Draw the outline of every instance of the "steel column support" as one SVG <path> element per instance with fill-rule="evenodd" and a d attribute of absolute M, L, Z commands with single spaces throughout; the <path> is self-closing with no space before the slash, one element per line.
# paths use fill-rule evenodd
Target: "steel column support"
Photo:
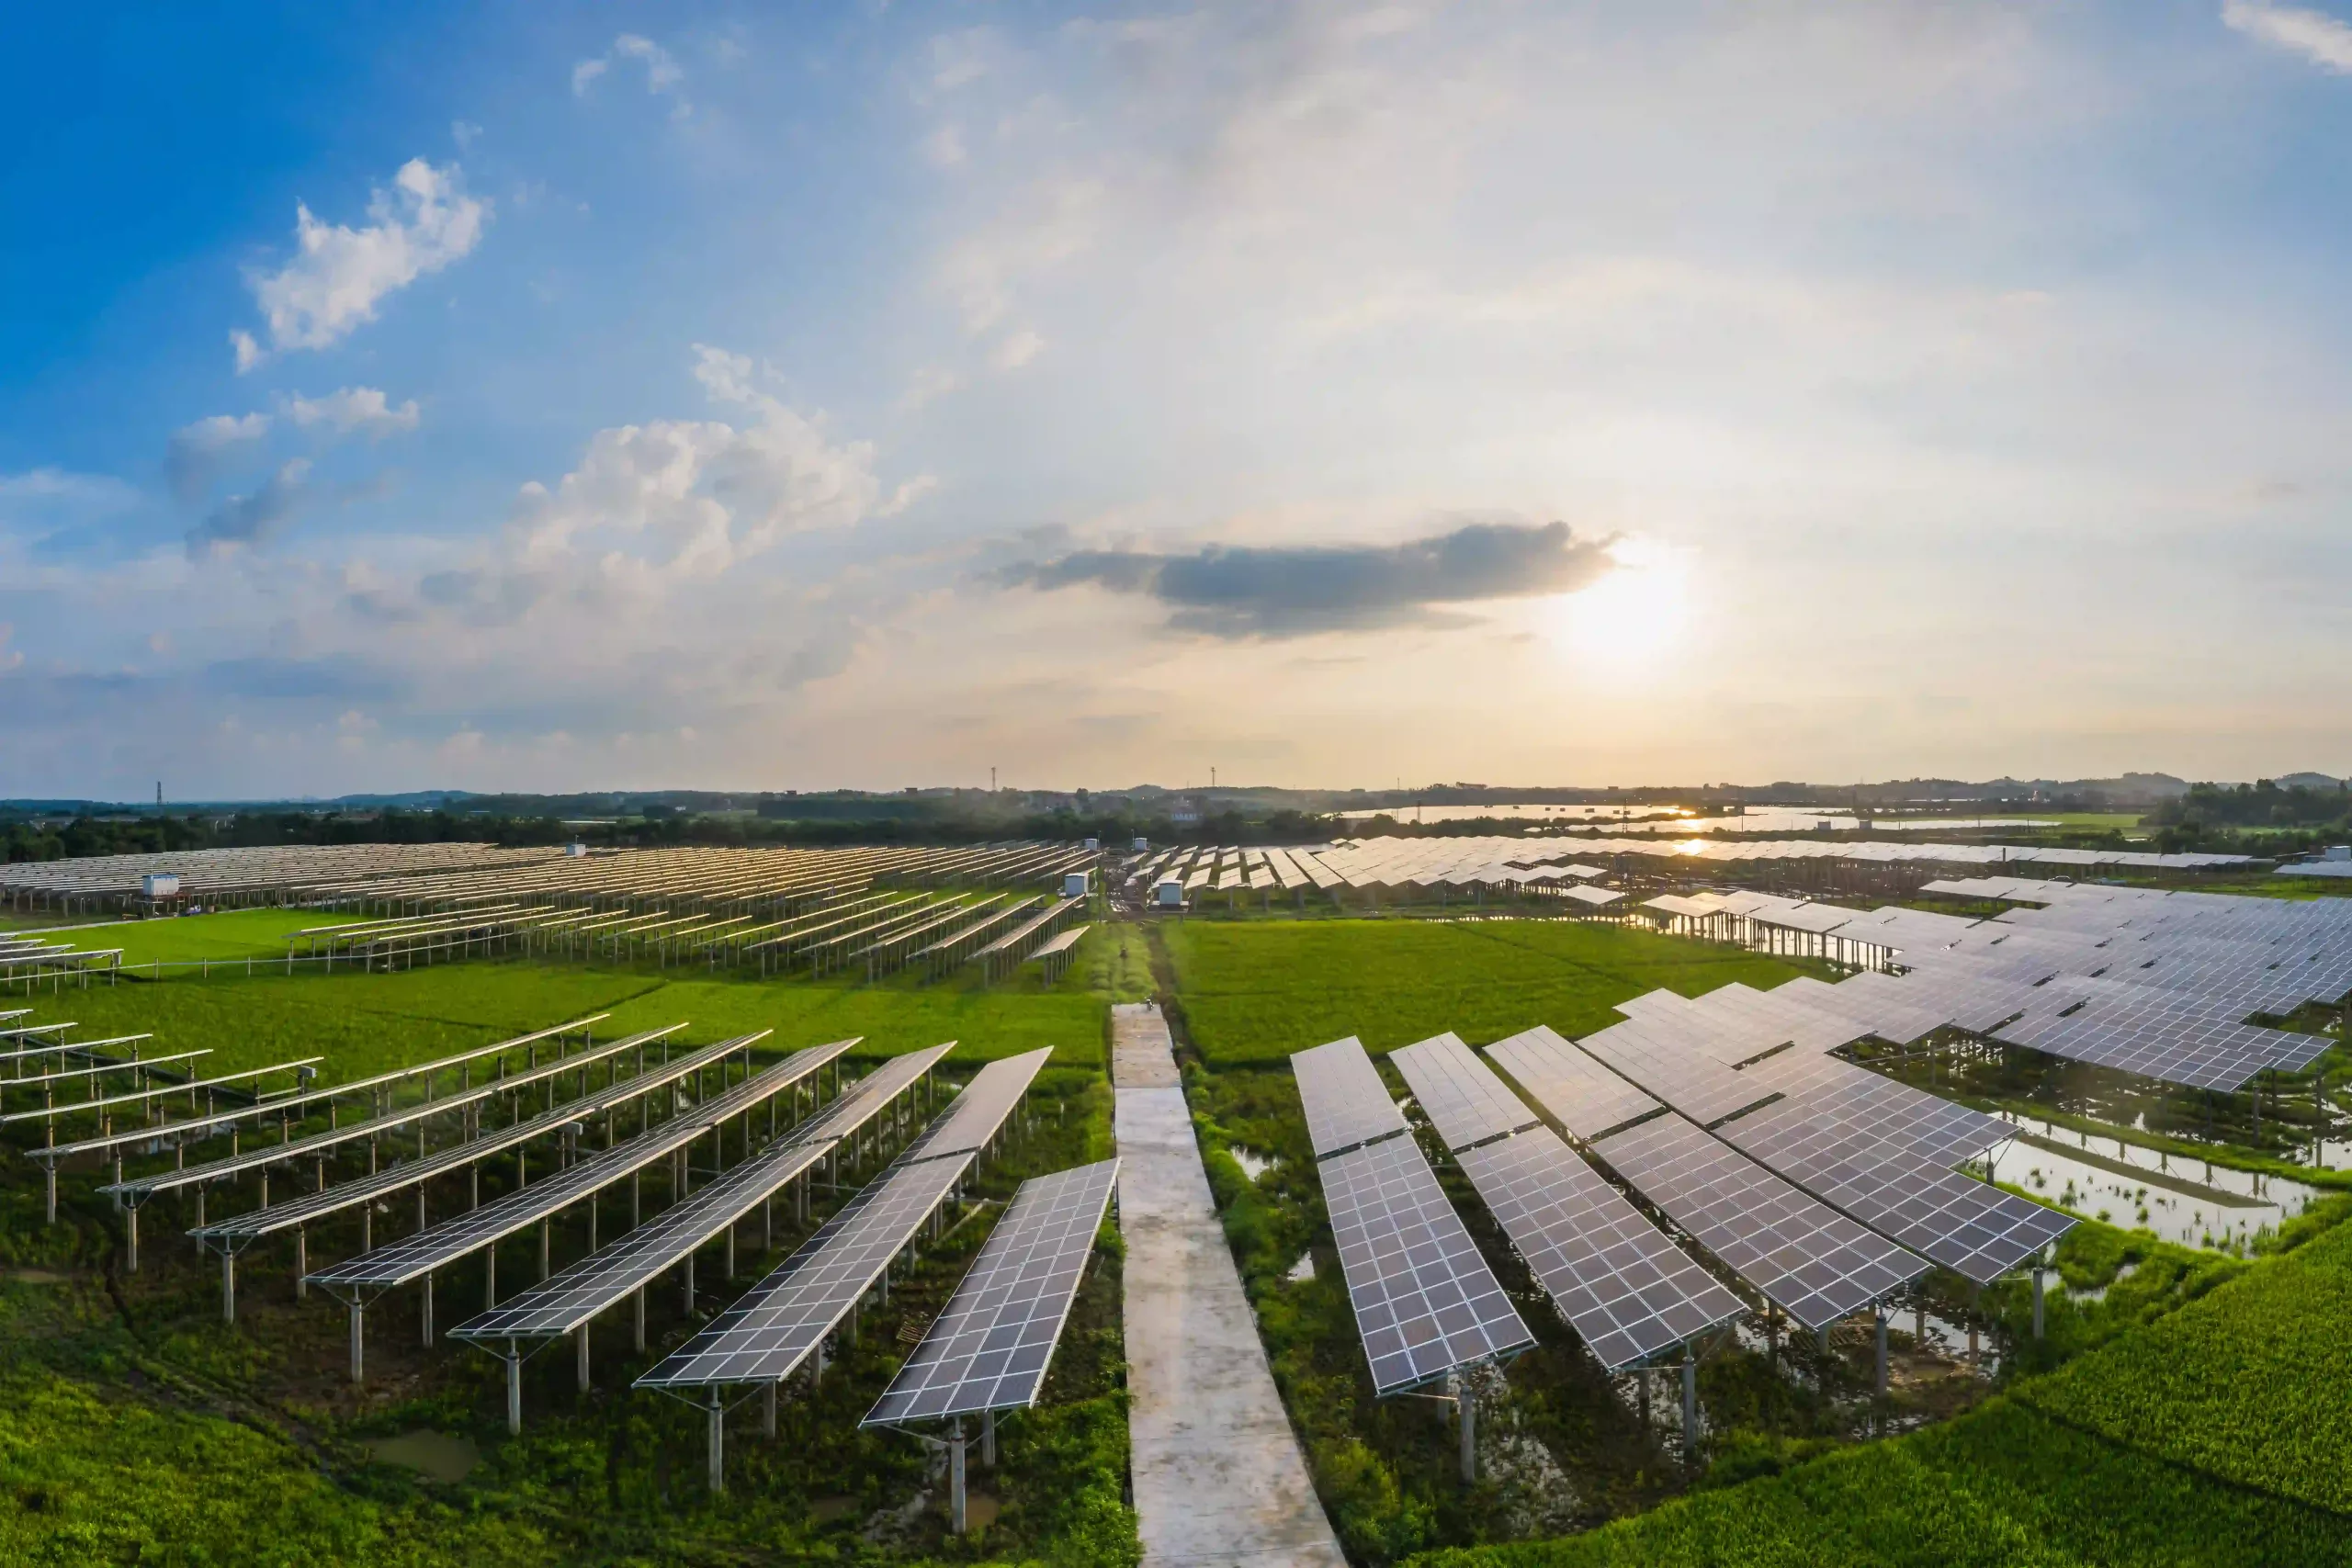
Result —
<path fill-rule="evenodd" d="M 506 1364 L 507 1427 L 511 1436 L 519 1435 L 522 1428 L 522 1358 L 515 1341 L 509 1339 L 504 1359 Z"/>
<path fill-rule="evenodd" d="M 350 1381 L 356 1387 L 364 1383 L 364 1307 L 356 1292 L 348 1305 L 349 1368 Z"/>
<path fill-rule="evenodd" d="M 967 1512 L 966 1484 L 966 1444 L 960 1416 L 956 1422 L 956 1435 L 949 1441 L 951 1504 L 951 1532 L 959 1535 L 966 1533 L 967 1526 Z"/>
<path fill-rule="evenodd" d="M 709 1492 L 715 1495 L 724 1492 L 724 1425 L 725 1408 L 718 1391 L 715 1387 L 710 1393 L 710 1401 L 707 1410 L 707 1480 Z"/>
<path fill-rule="evenodd" d="M 1697 1433 L 1696 1359 L 1686 1344 L 1684 1359 L 1681 1367 L 1682 1418 L 1683 1445 L 1686 1460 L 1694 1460 L 1696 1455 Z"/>

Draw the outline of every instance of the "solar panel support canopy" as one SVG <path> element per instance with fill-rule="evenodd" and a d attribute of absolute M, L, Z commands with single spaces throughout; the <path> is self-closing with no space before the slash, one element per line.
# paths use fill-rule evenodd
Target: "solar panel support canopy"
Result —
<path fill-rule="evenodd" d="M 953 1042 L 891 1058 L 866 1077 L 849 1086 L 832 1103 L 752 1156 L 620 1238 L 514 1299 L 476 1315 L 450 1333 L 508 1362 L 510 1429 L 520 1430 L 519 1363 L 540 1346 L 558 1338 L 588 1333 L 595 1318 L 625 1299 L 641 1296 L 652 1280 L 673 1266 L 684 1265 L 684 1288 L 690 1300 L 695 1295 L 694 1258 L 699 1247 L 723 1234 L 730 1237 L 737 1220 L 842 1150 L 863 1129 L 897 1107 L 924 1081 L 939 1060 L 955 1047 Z"/>
<path fill-rule="evenodd" d="M 911 1257 L 925 1224 L 944 1222 L 944 1205 L 959 1195 L 972 1165 L 1006 1130 L 1025 1092 L 1052 1053 L 1048 1047 L 987 1065 L 941 1116 L 767 1277 L 697 1335 L 635 1382 L 708 1412 L 709 1476 L 714 1490 L 722 1488 L 726 1387 L 774 1388 L 814 1360 L 814 1375 L 821 1376 L 825 1344 L 837 1328 L 855 1337 L 858 1313 L 867 1294 L 878 1289 L 887 1305 L 890 1269 L 903 1253 Z"/>

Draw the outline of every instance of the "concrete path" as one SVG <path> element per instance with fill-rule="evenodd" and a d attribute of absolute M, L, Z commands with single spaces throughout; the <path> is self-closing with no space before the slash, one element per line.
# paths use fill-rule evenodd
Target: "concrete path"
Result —
<path fill-rule="evenodd" d="M 1343 1568 L 1345 1562 L 1317 1499 L 1269 1370 L 1251 1311 L 1214 1207 L 1163 1018 L 1151 1003 L 1114 1007 L 1114 1126 L 1120 1157 L 1120 1221 L 1126 1245 L 1124 1304 L 1130 1393 L 1131 1462 L 1145 1568 L 1263 1568 L 1273 1563 Z"/>

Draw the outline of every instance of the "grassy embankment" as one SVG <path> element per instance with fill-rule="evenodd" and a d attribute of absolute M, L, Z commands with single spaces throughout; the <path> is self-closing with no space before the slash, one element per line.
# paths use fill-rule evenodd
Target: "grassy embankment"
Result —
<path fill-rule="evenodd" d="M 925 1486 L 926 1451 L 908 1438 L 856 1432 L 855 1424 L 983 1240 L 994 1209 L 978 1210 L 905 1278 L 817 1396 L 787 1396 L 775 1446 L 740 1422 L 729 1447 L 730 1494 L 715 1503 L 702 1493 L 700 1416 L 669 1401 L 628 1392 L 628 1381 L 797 1244 L 788 1224 L 763 1255 L 753 1220 L 732 1287 L 715 1285 L 715 1253 L 703 1258 L 704 1297 L 688 1314 L 669 1280 L 650 1292 L 650 1357 L 632 1357 L 616 1331 L 598 1336 L 596 1387 L 583 1399 L 571 1390 L 569 1356 L 542 1356 L 526 1369 L 526 1430 L 506 1438 L 497 1364 L 458 1347 L 416 1350 L 416 1311 L 403 1292 L 370 1312 L 370 1384 L 356 1392 L 340 1380 L 342 1314 L 327 1300 L 294 1301 L 283 1247 L 262 1247 L 241 1266 L 240 1324 L 219 1325 L 216 1275 L 172 1236 L 169 1200 L 152 1210 L 141 1273 L 119 1272 L 118 1220 L 84 1178 L 69 1179 L 66 1224 L 42 1227 L 33 1170 L 12 1160 L 0 1207 L 0 1395 L 17 1414 L 0 1442 L 0 1561 L 417 1563 L 1021 1561 L 1093 1563 L 1130 1558 L 1116 1235 L 1106 1234 L 1041 1408 L 1004 1424 L 1002 1467 L 973 1483 L 995 1519 L 966 1543 L 945 1539 L 936 1513 L 899 1513 Z M 1044 1125 L 979 1181 L 980 1196 L 1001 1201 L 1023 1177 L 1107 1155 L 1109 1099 L 1102 1068 L 1106 1002 L 1142 989 L 1136 966 L 1098 932 L 1057 988 L 1029 979 L 999 987 L 686 979 L 524 963 L 448 964 L 392 975 L 230 977 L 91 988 L 40 1003 L 93 1029 L 153 1028 L 164 1044 L 212 1046 L 223 1066 L 324 1052 L 330 1077 L 355 1077 L 590 1011 L 613 1010 L 598 1035 L 684 1019 L 695 1042 L 772 1025 L 776 1051 L 859 1032 L 868 1059 L 956 1037 L 951 1073 L 1043 1043 L 1057 1048 L 1038 1096 Z M 373 1444 L 420 1430 L 470 1442 L 482 1459 L 469 1476 L 447 1484 L 369 1457 Z M 480 1269 L 464 1264 L 442 1281 L 445 1326 L 480 1300 Z M 312 1232 L 313 1262 L 356 1247 L 356 1221 Z M 583 1217 L 556 1228 L 557 1266 L 586 1250 Z M 502 1282 L 533 1278 L 528 1238 L 507 1249 Z M 378 1240 L 406 1229 L 398 1202 L 379 1218 Z M 659 1177 L 647 1183 L 652 1211 L 668 1200 Z"/>

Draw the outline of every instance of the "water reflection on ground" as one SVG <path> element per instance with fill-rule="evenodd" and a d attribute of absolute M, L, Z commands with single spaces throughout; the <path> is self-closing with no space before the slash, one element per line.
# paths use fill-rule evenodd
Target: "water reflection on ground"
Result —
<path fill-rule="evenodd" d="M 2004 1111 L 2021 1134 L 1996 1156 L 1993 1177 L 2083 1216 L 2127 1229 L 2143 1229 L 2179 1246 L 2236 1251 L 2325 1195 L 2321 1190 L 2289 1179 L 2256 1174 Z"/>

